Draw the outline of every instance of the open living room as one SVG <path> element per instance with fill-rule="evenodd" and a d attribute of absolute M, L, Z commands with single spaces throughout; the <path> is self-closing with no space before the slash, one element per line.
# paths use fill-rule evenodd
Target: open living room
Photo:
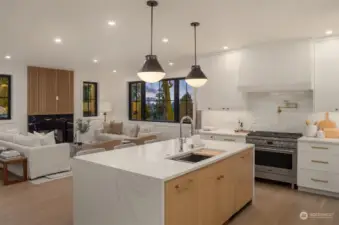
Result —
<path fill-rule="evenodd" d="M 339 225 L 339 36 L 339 0 L 133 0 L 0 0 L 0 225 L 277 225 Z"/>

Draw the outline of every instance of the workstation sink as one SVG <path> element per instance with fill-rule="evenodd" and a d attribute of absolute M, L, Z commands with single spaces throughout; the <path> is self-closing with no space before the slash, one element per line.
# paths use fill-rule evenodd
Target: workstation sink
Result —
<path fill-rule="evenodd" d="M 196 163 L 210 158 L 225 152 L 225 151 L 214 150 L 208 149 L 203 149 L 196 151 L 181 155 L 170 158 L 171 160 L 185 162 L 192 163 Z"/>

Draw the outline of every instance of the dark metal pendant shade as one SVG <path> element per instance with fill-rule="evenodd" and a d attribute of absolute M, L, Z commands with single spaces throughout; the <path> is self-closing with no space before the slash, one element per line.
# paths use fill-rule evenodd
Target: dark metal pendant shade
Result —
<path fill-rule="evenodd" d="M 195 58 L 195 63 L 191 68 L 191 70 L 187 77 L 186 76 L 185 80 L 190 86 L 197 88 L 203 86 L 207 81 L 208 80 L 206 76 L 201 69 L 199 65 L 197 65 L 196 43 L 196 27 L 200 25 L 198 22 L 192 22 L 191 25 L 192 26 L 194 27 L 194 36 Z"/>
<path fill-rule="evenodd" d="M 149 55 L 146 55 L 146 60 L 142 68 L 138 73 L 139 78 L 144 81 L 147 82 L 152 83 L 157 82 L 165 77 L 165 73 L 163 69 L 157 59 L 157 55 L 153 55 L 153 8 L 157 6 L 158 2 L 154 0 L 150 0 L 146 2 L 148 6 L 151 7 L 151 51 Z"/>
<path fill-rule="evenodd" d="M 192 65 L 191 70 L 187 77 L 185 78 L 188 79 L 207 79 L 206 75 L 204 74 L 199 65 Z"/>
<path fill-rule="evenodd" d="M 164 73 L 164 71 L 157 59 L 157 56 L 155 55 L 147 55 L 146 58 L 146 60 L 140 72 L 160 72 Z"/>

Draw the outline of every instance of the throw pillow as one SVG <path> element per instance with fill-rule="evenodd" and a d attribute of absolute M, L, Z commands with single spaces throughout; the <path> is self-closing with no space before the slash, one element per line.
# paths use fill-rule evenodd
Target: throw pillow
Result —
<path fill-rule="evenodd" d="M 41 145 L 45 146 L 46 145 L 54 145 L 56 144 L 54 131 L 50 132 L 45 134 L 43 133 L 34 132 L 34 135 L 38 136 L 40 139 Z"/>
<path fill-rule="evenodd" d="M 113 121 L 109 122 L 104 122 L 103 125 L 103 129 L 102 133 L 111 133 L 112 131 L 111 123 L 115 122 Z"/>
<path fill-rule="evenodd" d="M 19 145 L 31 147 L 36 147 L 41 146 L 40 139 L 39 137 L 29 136 L 20 135 L 16 135 L 15 137 L 14 135 L 14 143 Z"/>
<path fill-rule="evenodd" d="M 126 124 L 128 125 L 124 125 L 123 130 L 123 134 L 124 134 L 130 137 L 138 137 L 139 132 L 140 128 L 141 127 L 137 124 Z"/>
<path fill-rule="evenodd" d="M 121 135 L 123 130 L 123 122 L 119 123 L 111 122 L 112 135 L 113 134 L 117 134 Z"/>

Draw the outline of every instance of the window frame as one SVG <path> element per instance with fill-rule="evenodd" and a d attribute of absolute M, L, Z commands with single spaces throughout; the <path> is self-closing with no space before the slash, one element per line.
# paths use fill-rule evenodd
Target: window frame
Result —
<path fill-rule="evenodd" d="M 83 103 L 82 105 L 83 117 L 97 117 L 98 115 L 98 82 L 87 81 L 83 81 L 82 90 L 84 92 L 84 88 L 86 84 L 87 86 L 91 85 L 94 85 L 95 89 L 95 98 L 93 99 L 90 98 L 90 96 L 86 96 L 88 97 L 88 110 L 91 101 L 95 101 L 95 114 L 93 115 L 85 115 L 84 107 L 83 106 L 85 102 L 84 95 L 84 93 L 82 95 L 83 98 L 82 103 Z"/>
<path fill-rule="evenodd" d="M 10 120 L 12 119 L 11 110 L 12 104 L 11 99 L 12 101 L 12 94 L 11 96 L 12 90 L 12 76 L 7 74 L 0 74 L 0 78 L 7 78 L 8 80 L 8 98 L 7 96 L 8 102 L 8 116 L 5 118 L 0 118 L 0 120 Z M 0 97 L 3 98 L 7 98 L 5 97 Z"/>
<path fill-rule="evenodd" d="M 180 123 L 180 98 L 179 100 L 180 94 L 180 80 L 185 80 L 184 76 L 177 78 L 173 78 L 163 79 L 158 82 L 165 81 L 174 81 L 174 100 L 170 100 L 174 102 L 174 119 L 173 121 L 165 120 L 148 120 L 145 118 L 146 96 L 146 82 L 142 81 L 134 81 L 128 82 L 128 115 L 129 121 L 149 122 L 158 123 Z M 132 118 L 132 102 L 136 102 L 132 100 L 132 96 L 131 89 L 133 84 L 138 85 L 136 84 L 141 83 L 141 120 Z M 192 98 L 193 99 L 192 103 L 194 109 L 194 92 Z M 188 85 L 186 82 L 186 93 L 188 93 Z M 186 115 L 187 113 L 187 105 L 186 107 Z"/>

